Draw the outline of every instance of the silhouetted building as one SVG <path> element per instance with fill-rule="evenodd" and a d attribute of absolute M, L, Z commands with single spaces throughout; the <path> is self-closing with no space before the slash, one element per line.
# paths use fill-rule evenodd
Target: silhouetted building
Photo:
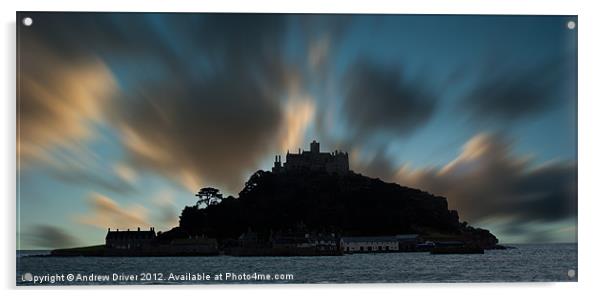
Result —
<path fill-rule="evenodd" d="M 141 231 L 139 227 L 136 231 L 130 231 L 129 229 L 125 231 L 119 231 L 119 229 L 112 231 L 109 227 L 105 240 L 105 244 L 106 248 L 113 249 L 139 249 L 146 248 L 154 242 L 156 236 L 153 226 L 147 231 Z"/>
<path fill-rule="evenodd" d="M 300 232 L 287 232 L 283 233 L 277 232 L 271 236 L 271 244 L 273 248 L 281 249 L 304 248 L 311 248 L 315 247 L 315 243 L 308 233 Z"/>
<path fill-rule="evenodd" d="M 272 173 L 279 173 L 289 171 L 320 171 L 330 173 L 345 174 L 349 172 L 349 161 L 347 152 L 341 152 L 337 151 L 333 152 L 320 152 L 320 144 L 314 140 L 310 145 L 310 151 L 301 151 L 300 148 L 298 154 L 287 152 L 285 164 L 282 163 L 281 156 L 277 155 L 275 158 L 274 165 L 272 169 Z"/>
<path fill-rule="evenodd" d="M 418 234 L 400 234 L 402 235 L 397 235 L 395 236 L 398 242 L 398 246 L 400 251 L 412 251 L 416 250 L 417 244 L 422 241 L 421 240 Z"/>
<path fill-rule="evenodd" d="M 398 240 L 396 236 L 376 236 L 374 237 L 342 237 L 340 241 L 340 245 L 342 249 L 345 253 L 354 253 L 377 252 L 388 252 L 399 251 L 399 244 Z"/>

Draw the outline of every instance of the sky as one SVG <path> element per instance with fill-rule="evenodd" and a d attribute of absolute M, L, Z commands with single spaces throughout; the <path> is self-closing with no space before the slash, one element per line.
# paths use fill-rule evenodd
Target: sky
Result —
<path fill-rule="evenodd" d="M 224 194 L 236 196 L 252 172 L 271 169 L 275 155 L 306 148 L 313 139 L 321 143 L 322 151 L 347 150 L 353 171 L 448 197 L 450 209 L 458 210 L 461 221 L 490 230 L 504 243 L 577 242 L 577 28 L 568 29 L 568 21 L 578 22 L 575 16 L 381 15 L 88 13 L 20 13 L 16 18 L 32 17 L 33 25 L 17 24 L 18 100 L 17 249 L 40 249 L 102 244 L 107 228 L 167 230 L 177 225 L 180 209 L 197 201 L 194 195 L 201 187 L 218 187 Z"/>

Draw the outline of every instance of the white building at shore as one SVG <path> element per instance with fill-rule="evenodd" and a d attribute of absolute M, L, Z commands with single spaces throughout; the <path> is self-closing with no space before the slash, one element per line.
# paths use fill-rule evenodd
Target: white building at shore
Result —
<path fill-rule="evenodd" d="M 357 253 L 380 252 L 391 252 L 399 250 L 399 244 L 398 239 L 394 236 L 376 236 L 374 237 L 342 237 L 340 240 L 340 244 L 342 249 L 344 253 Z"/>

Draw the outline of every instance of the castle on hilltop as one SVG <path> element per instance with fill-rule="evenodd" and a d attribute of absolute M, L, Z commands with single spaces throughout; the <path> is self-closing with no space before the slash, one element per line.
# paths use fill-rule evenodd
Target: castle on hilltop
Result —
<path fill-rule="evenodd" d="M 320 152 L 320 144 L 314 140 L 310 145 L 310 151 L 301 151 L 300 148 L 298 153 L 291 153 L 287 152 L 286 156 L 286 160 L 283 165 L 280 155 L 276 155 L 272 172 L 274 173 L 278 173 L 294 171 L 313 171 L 342 174 L 345 174 L 349 172 L 349 164 L 348 153 L 339 151 L 331 152 Z"/>

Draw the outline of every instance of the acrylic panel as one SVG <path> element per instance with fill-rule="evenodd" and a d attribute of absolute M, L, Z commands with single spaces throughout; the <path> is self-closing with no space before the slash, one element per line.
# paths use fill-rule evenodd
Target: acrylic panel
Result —
<path fill-rule="evenodd" d="M 17 285 L 62 285 L 350 283 L 577 281 L 577 16 L 157 13 L 17 12 Z"/>

